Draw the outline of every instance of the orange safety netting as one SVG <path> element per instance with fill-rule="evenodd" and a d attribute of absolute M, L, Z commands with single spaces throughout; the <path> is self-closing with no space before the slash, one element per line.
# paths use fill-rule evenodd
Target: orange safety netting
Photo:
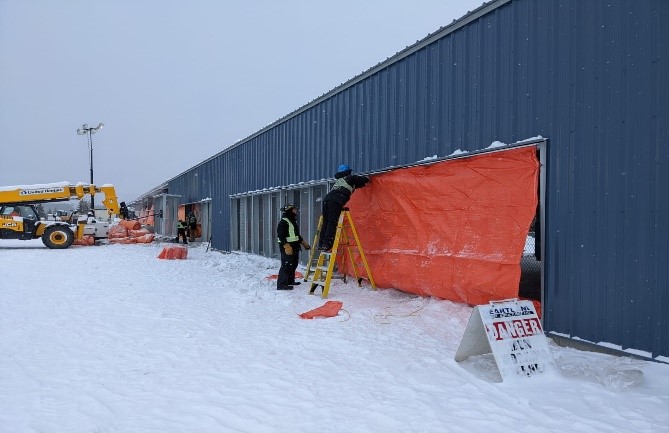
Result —
<path fill-rule="evenodd" d="M 327 301 L 323 306 L 316 308 L 301 314 L 299 316 L 304 319 L 312 319 L 316 317 L 333 317 L 337 316 L 343 304 L 341 301 Z"/>
<path fill-rule="evenodd" d="M 535 215 L 537 204 L 538 164 L 535 147 L 525 147 L 426 165 L 395 170 L 374 176 L 370 184 L 354 193 L 348 205 L 377 286 L 477 305 L 496 300 L 517 297 L 520 277 L 520 261 L 530 225 Z"/>

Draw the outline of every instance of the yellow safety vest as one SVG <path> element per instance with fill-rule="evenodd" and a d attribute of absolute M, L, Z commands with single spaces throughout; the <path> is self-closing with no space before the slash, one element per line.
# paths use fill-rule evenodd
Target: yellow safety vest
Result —
<path fill-rule="evenodd" d="M 287 238 L 286 236 L 286 241 L 289 242 L 296 242 L 300 240 L 299 236 L 296 235 L 295 228 L 293 224 L 289 219 L 285 217 L 281 219 L 284 220 L 288 223 L 289 231 Z M 280 238 L 279 240 L 278 238 L 278 242 L 281 242 Z"/>
<path fill-rule="evenodd" d="M 334 186 L 333 184 L 333 189 L 342 188 L 348 189 L 351 193 L 353 192 L 355 188 L 349 184 L 344 180 L 346 178 L 340 178 L 336 180 Z"/>

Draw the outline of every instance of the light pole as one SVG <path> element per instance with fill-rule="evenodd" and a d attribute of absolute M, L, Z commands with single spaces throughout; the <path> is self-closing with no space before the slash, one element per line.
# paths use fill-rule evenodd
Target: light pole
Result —
<path fill-rule="evenodd" d="M 93 166 L 93 146 L 92 135 L 104 127 L 104 123 L 99 123 L 97 127 L 90 127 L 86 124 L 83 124 L 77 131 L 77 135 L 87 135 L 90 152 L 90 185 L 94 185 Z M 91 194 L 91 211 L 94 212 L 94 195 Z"/>

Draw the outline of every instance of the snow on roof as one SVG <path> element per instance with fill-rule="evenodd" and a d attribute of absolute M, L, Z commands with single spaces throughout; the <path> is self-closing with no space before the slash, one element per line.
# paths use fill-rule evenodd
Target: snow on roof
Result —
<path fill-rule="evenodd" d="M 0 191 L 13 191 L 19 189 L 38 189 L 55 188 L 64 187 L 70 185 L 71 183 L 67 181 L 60 182 L 43 184 L 19 185 L 9 186 L 0 187 Z"/>

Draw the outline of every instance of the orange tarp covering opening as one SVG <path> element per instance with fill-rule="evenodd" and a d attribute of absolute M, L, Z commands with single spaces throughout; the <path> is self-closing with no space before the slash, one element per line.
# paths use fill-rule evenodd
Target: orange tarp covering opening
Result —
<path fill-rule="evenodd" d="M 154 225 L 154 217 L 153 206 L 151 206 L 147 209 L 143 210 L 140 214 L 140 219 L 142 219 L 142 223 L 148 225 Z"/>
<path fill-rule="evenodd" d="M 518 297 L 520 275 L 520 261 L 530 225 L 535 215 L 537 204 L 538 163 L 535 146 L 531 146 L 396 170 L 374 176 L 369 186 L 355 191 L 348 205 L 377 286 L 476 305 L 495 300 Z"/>
<path fill-rule="evenodd" d="M 316 317 L 333 317 L 337 316 L 343 304 L 341 301 L 328 301 L 322 306 L 311 310 L 301 314 L 299 316 L 304 319 L 312 319 Z"/>

